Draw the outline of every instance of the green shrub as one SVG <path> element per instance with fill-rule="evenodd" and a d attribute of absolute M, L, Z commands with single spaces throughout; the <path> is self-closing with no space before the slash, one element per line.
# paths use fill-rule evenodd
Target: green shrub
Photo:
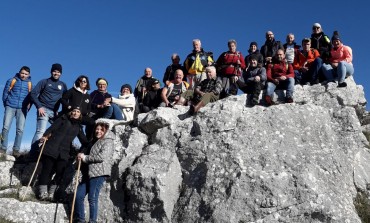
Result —
<path fill-rule="evenodd" d="M 370 223 L 370 202 L 365 192 L 358 192 L 355 199 L 354 200 L 354 205 L 358 214 L 358 215 L 363 223 Z"/>
<path fill-rule="evenodd" d="M 0 216 L 0 223 L 14 223 L 14 222 L 6 219 Z"/>

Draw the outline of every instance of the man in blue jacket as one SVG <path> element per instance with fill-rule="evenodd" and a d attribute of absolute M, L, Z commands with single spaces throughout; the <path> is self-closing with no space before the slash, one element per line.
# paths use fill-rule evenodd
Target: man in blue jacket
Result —
<path fill-rule="evenodd" d="M 4 115 L 2 132 L 1 137 L 1 145 L 0 154 L 5 154 L 7 150 L 8 144 L 8 135 L 14 116 L 16 120 L 16 135 L 15 140 L 13 146 L 13 156 L 18 157 L 20 154 L 20 150 L 24 127 L 27 113 L 30 108 L 30 102 L 29 93 L 32 88 L 30 73 L 30 68 L 26 66 L 22 66 L 20 70 L 14 77 L 7 80 L 3 93 L 2 99 L 5 110 Z"/>
<path fill-rule="evenodd" d="M 52 65 L 51 72 L 51 77 L 39 81 L 35 87 L 31 92 L 30 96 L 32 101 L 35 105 L 37 109 L 37 118 L 36 131 L 32 141 L 32 145 L 41 138 L 47 127 L 47 122 L 52 123 L 54 118 L 57 117 L 61 98 L 64 92 L 67 91 L 67 87 L 65 83 L 59 79 L 62 73 L 62 65 L 57 63 Z"/>

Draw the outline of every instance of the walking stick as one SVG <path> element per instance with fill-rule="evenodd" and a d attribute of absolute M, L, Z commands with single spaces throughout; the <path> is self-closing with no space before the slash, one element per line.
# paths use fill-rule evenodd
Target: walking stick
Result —
<path fill-rule="evenodd" d="M 44 149 L 45 143 L 46 145 L 47 138 L 45 138 L 44 143 L 43 141 L 42 147 L 40 151 L 40 153 L 37 160 L 36 165 L 30 179 L 25 191 L 23 195 L 22 201 L 24 201 L 24 199 L 27 193 L 27 191 L 31 183 L 33 178 L 38 166 L 40 159 Z"/>
<path fill-rule="evenodd" d="M 79 176 L 81 164 L 81 158 L 78 162 L 78 166 L 77 173 L 75 181 L 76 183 L 75 185 L 73 198 L 72 207 L 70 218 L 70 223 L 74 222 L 73 221 L 74 208 L 76 196 L 78 184 L 79 184 Z"/>

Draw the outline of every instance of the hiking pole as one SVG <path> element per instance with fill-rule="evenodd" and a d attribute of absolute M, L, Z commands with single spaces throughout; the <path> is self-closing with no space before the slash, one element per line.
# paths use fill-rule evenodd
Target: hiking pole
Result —
<path fill-rule="evenodd" d="M 27 193 L 27 191 L 33 179 L 35 173 L 37 169 L 41 156 L 43 152 L 44 148 L 45 145 L 47 140 L 49 139 L 45 138 L 45 140 L 43 142 L 42 147 L 40 151 L 40 153 L 37 160 L 36 165 L 30 179 L 25 191 L 23 195 L 22 201 L 24 201 L 24 199 Z"/>
<path fill-rule="evenodd" d="M 81 159 L 79 159 L 78 164 L 77 174 L 76 176 L 75 183 L 76 181 L 75 185 L 74 194 L 73 196 L 72 207 L 70 218 L 70 223 L 74 222 L 73 221 L 73 217 L 74 211 L 75 201 L 76 197 L 77 189 L 79 182 L 79 176 L 81 164 Z"/>

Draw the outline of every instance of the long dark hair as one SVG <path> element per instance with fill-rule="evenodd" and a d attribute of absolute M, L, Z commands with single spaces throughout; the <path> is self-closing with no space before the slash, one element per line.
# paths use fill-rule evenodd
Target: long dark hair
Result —
<path fill-rule="evenodd" d="M 80 87 L 80 81 L 84 79 L 86 79 L 87 84 L 86 86 L 86 90 L 90 90 L 89 78 L 88 77 L 84 75 L 80 75 L 75 81 L 75 83 L 74 83 L 76 87 Z"/>

